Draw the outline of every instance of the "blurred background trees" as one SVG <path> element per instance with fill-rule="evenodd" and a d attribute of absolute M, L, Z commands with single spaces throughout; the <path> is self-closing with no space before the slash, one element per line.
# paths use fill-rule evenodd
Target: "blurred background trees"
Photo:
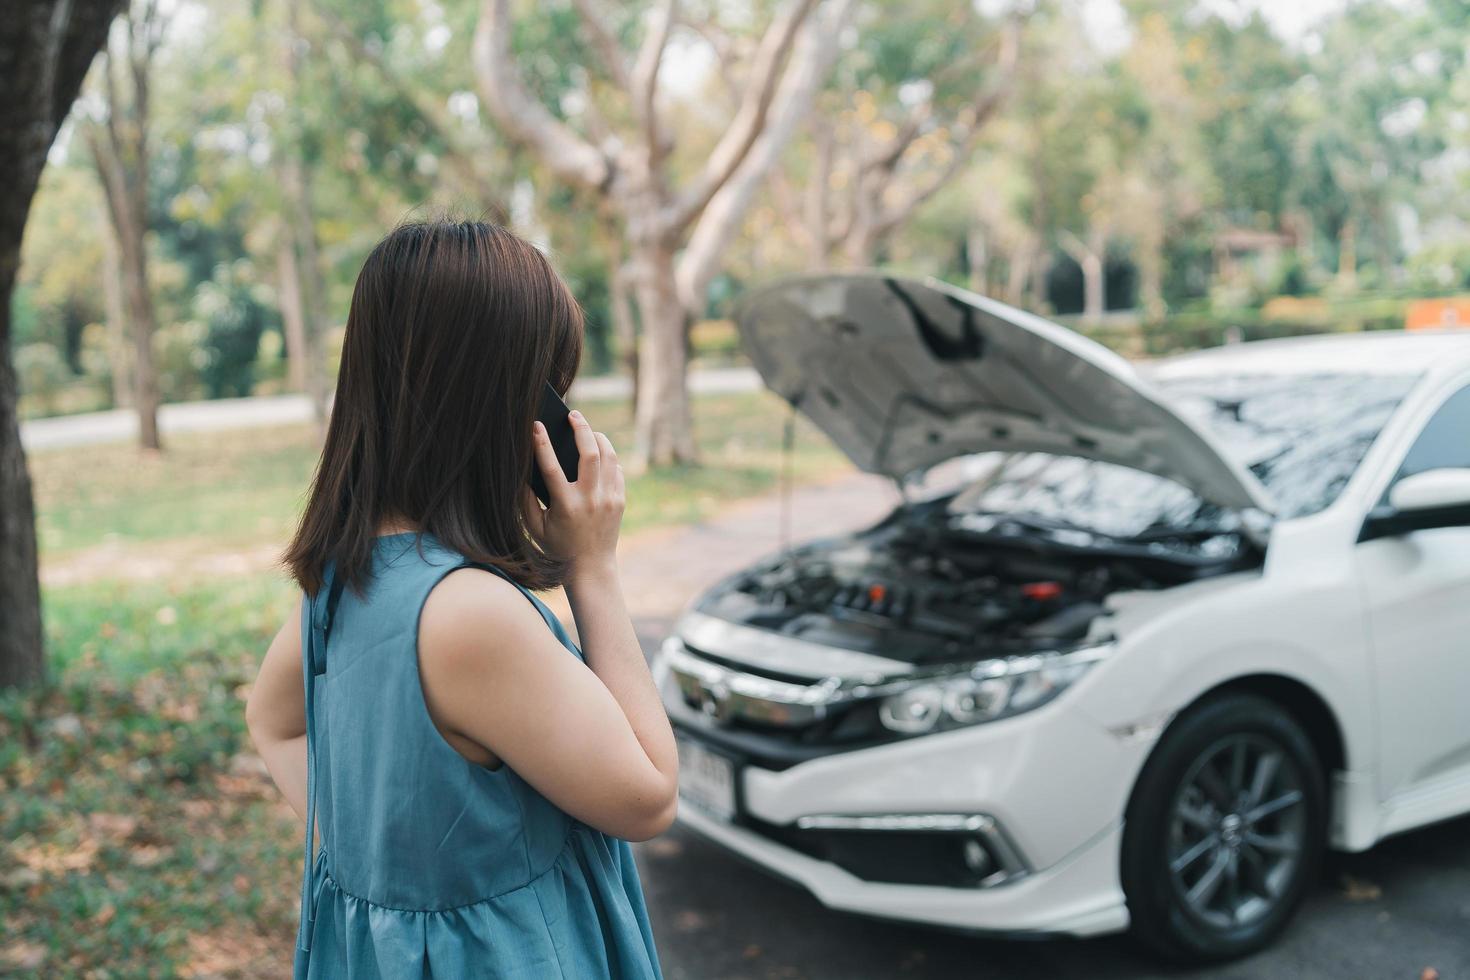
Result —
<path fill-rule="evenodd" d="M 1396 322 L 1406 296 L 1470 288 L 1465 199 L 1470 102 L 1463 9 L 1451 0 L 1344 3 L 1307 28 L 1277 26 L 1265 7 L 1170 0 L 983 0 L 973 5 L 860 0 L 614 5 L 578 0 L 536 5 L 508 0 L 264 0 L 251 4 L 140 1 L 114 32 L 110 75 L 99 58 L 77 115 L 57 143 L 39 195 L 16 292 L 14 349 L 26 416 L 132 405 L 150 444 L 153 388 L 163 401 L 301 390 L 324 412 L 352 278 L 366 251 L 390 224 L 414 213 L 500 214 L 550 249 L 590 313 L 587 371 L 632 370 L 639 378 L 637 444 L 643 458 L 664 463 L 693 457 L 683 379 L 688 361 L 730 352 L 731 334 L 718 324 L 747 282 L 788 272 L 871 264 L 943 276 L 1064 319 L 1129 351 L 1219 340 L 1233 326 L 1250 334 Z"/>

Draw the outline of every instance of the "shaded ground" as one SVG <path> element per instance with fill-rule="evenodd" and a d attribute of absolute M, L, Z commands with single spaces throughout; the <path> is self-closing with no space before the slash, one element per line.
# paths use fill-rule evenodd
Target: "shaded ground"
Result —
<path fill-rule="evenodd" d="M 1125 938 L 1035 941 L 979 939 L 855 917 L 827 910 L 806 892 L 768 876 L 681 828 L 638 848 L 664 969 L 670 980 L 929 978 L 1121 978 L 1206 977 L 1218 980 L 1396 978 L 1470 977 L 1470 818 L 1392 839 L 1364 855 L 1333 856 L 1302 916 L 1275 947 L 1245 962 L 1194 971 L 1165 969 L 1139 954 Z M 629 599 L 646 650 L 653 652 L 684 602 L 707 584 L 778 546 L 781 508 L 778 498 L 768 497 L 734 506 L 713 521 L 637 537 L 621 553 Z M 789 515 L 795 539 L 804 539 L 858 527 L 884 513 L 897 499 L 890 484 L 870 477 L 851 476 L 794 491 Z"/>

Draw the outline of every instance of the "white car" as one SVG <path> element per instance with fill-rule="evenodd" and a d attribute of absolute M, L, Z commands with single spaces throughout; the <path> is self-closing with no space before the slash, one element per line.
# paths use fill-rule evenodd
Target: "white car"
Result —
<path fill-rule="evenodd" d="M 1234 345 L 1137 367 L 1059 325 L 943 284 L 855 273 L 788 280 L 750 296 L 737 316 L 746 348 L 768 385 L 809 417 L 863 469 L 890 475 L 907 487 L 905 502 L 874 527 L 792 548 L 724 580 L 688 608 L 661 649 L 656 673 L 681 746 L 682 824 L 803 887 L 832 908 L 971 931 L 1090 935 L 1132 928 L 1147 944 L 1175 958 L 1222 959 L 1259 949 L 1283 928 L 1314 879 L 1324 847 L 1360 852 L 1386 836 L 1470 811 L 1470 335 L 1348 334 Z M 947 469 L 950 490 L 932 490 Z"/>

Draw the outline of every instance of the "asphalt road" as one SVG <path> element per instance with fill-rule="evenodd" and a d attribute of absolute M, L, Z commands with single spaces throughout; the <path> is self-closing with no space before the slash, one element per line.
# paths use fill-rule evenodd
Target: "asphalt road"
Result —
<path fill-rule="evenodd" d="M 1169 968 L 1151 960 L 1122 936 L 1083 940 L 1002 940 L 977 938 L 862 918 L 828 910 L 803 890 L 766 875 L 680 827 L 637 849 L 663 967 L 668 980 L 865 980 L 869 978 L 1086 978 L 1094 980 L 1194 977 L 1215 980 L 1421 980 L 1431 968 L 1442 980 L 1470 977 L 1470 819 L 1462 819 L 1386 841 L 1364 855 L 1331 855 L 1320 885 L 1282 939 L 1270 949 L 1244 961 L 1198 970 Z"/>
<path fill-rule="evenodd" d="M 1164 967 L 1137 951 L 1126 937 L 1033 941 L 982 939 L 831 912 L 798 887 L 765 874 L 678 826 L 660 839 L 637 847 L 663 965 L 669 980 L 866 980 L 870 978 L 1132 978 L 1196 977 L 1214 980 L 1420 980 L 1470 978 L 1470 818 L 1466 818 L 1395 838 L 1362 855 L 1330 855 L 1319 885 L 1292 927 L 1273 948 L 1248 960 L 1196 971 Z M 782 504 L 774 497 L 734 507 L 712 522 L 640 539 L 621 552 L 624 581 L 641 639 L 650 653 L 663 638 L 682 604 L 708 583 L 776 547 Z M 802 539 L 858 527 L 886 511 L 896 498 L 884 481 L 852 475 L 822 486 L 796 490 L 790 503 L 790 524 Z"/>
<path fill-rule="evenodd" d="M 304 394 L 278 395 L 165 404 L 159 409 L 159 427 L 164 438 L 181 433 L 212 432 L 303 423 L 313 418 L 311 404 Z M 136 440 L 138 428 L 136 414 L 128 409 L 34 419 L 21 423 L 21 441 L 27 452 Z M 761 387 L 758 375 L 748 367 L 698 370 L 690 373 L 690 390 L 696 394 L 752 391 Z M 573 402 L 627 398 L 631 392 L 631 382 L 626 376 L 591 376 L 575 382 L 569 396 Z"/>

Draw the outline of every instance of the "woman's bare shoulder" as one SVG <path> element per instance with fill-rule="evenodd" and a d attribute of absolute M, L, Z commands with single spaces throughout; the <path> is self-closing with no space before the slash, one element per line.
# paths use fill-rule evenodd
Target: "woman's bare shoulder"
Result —
<path fill-rule="evenodd" d="M 448 667 L 469 660 L 464 666 L 482 664 L 485 653 L 498 648 L 519 648 L 523 642 L 507 643 L 511 640 L 541 639 L 540 634 L 549 634 L 538 610 L 516 586 L 499 575 L 483 569 L 468 567 L 449 572 L 431 591 L 420 614 L 419 629 L 420 657 L 449 662 Z"/>

